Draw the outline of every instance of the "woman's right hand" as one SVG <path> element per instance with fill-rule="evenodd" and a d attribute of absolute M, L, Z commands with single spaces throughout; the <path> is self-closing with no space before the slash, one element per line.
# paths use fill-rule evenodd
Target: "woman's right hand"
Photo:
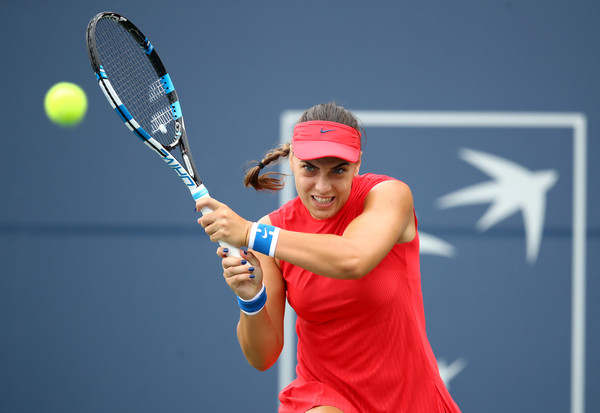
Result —
<path fill-rule="evenodd" d="M 230 209 L 227 205 L 220 202 L 213 198 L 206 196 L 196 200 L 196 211 L 203 211 L 203 216 L 198 219 L 198 223 L 202 226 L 213 242 L 222 241 L 237 247 L 242 247 L 248 245 L 248 243 L 252 222 L 246 220 Z"/>
<path fill-rule="evenodd" d="M 261 291 L 263 277 L 260 262 L 252 252 L 241 250 L 241 259 L 236 257 L 227 257 L 227 248 L 219 247 L 217 251 L 217 255 L 222 258 L 223 275 L 228 285 L 234 292 L 237 296 L 245 300 L 249 300 L 255 297 Z"/>

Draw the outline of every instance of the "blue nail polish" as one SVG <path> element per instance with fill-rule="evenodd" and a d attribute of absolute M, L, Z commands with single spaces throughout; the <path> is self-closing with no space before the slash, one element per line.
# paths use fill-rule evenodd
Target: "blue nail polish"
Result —
<path fill-rule="evenodd" d="M 230 252 L 229 251 L 229 249 L 227 248 L 223 248 L 223 252 L 226 253 Z"/>
<path fill-rule="evenodd" d="M 250 278 L 252 279 L 256 277 L 255 276 L 254 274 L 250 274 L 249 277 Z"/>
<path fill-rule="evenodd" d="M 243 265 L 247 264 L 247 261 L 245 260 L 241 260 L 240 264 Z"/>
<path fill-rule="evenodd" d="M 252 272 L 256 269 L 253 267 L 249 267 L 248 270 L 250 272 Z"/>

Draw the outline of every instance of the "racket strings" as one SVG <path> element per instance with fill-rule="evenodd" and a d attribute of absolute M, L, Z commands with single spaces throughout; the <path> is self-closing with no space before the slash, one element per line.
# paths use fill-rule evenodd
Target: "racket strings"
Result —
<path fill-rule="evenodd" d="M 149 98 L 151 102 L 161 99 L 164 95 L 164 90 L 160 80 L 156 80 L 156 81 L 150 84 L 149 87 L 149 93 L 148 91 Z"/>
<path fill-rule="evenodd" d="M 169 100 L 165 93 L 158 76 L 144 49 L 128 31 L 120 23 L 108 18 L 104 18 L 97 22 L 95 33 L 96 46 L 100 60 L 108 78 L 125 106 L 132 116 L 148 134 L 165 146 L 172 146 L 178 139 L 175 130 L 174 121 Z"/>
<path fill-rule="evenodd" d="M 151 135 L 155 136 L 159 133 L 164 134 L 168 133 L 167 125 L 171 122 L 173 122 L 173 118 L 170 106 L 162 111 L 154 114 L 152 117 L 150 122 L 151 126 Z"/>

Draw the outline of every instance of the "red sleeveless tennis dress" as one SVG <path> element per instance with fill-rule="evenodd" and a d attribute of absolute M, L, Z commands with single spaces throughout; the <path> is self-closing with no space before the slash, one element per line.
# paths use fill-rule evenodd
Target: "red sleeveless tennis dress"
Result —
<path fill-rule="evenodd" d="M 447 390 L 439 374 L 436 361 L 426 335 L 419 266 L 419 243 L 418 234 L 412 242 L 396 245 L 384 260 L 370 273 L 359 280 L 337 280 L 323 277 L 282 261 L 281 266 L 287 289 L 287 298 L 297 314 L 296 330 L 298 337 L 296 379 L 280 393 L 280 412 L 302 412 L 319 405 L 335 406 L 346 413 L 412 413 L 461 412 Z M 365 196 L 376 184 L 394 178 L 366 173 L 354 179 L 350 197 L 344 207 L 331 219 L 315 220 L 297 197 L 269 215 L 273 225 L 289 230 L 310 233 L 325 233 L 341 235 L 352 220 L 362 213 Z"/>

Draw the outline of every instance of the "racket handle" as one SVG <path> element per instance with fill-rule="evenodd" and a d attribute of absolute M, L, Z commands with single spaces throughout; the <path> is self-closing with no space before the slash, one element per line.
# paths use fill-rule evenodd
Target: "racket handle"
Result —
<path fill-rule="evenodd" d="M 220 246 L 224 248 L 228 248 L 229 252 L 228 251 L 227 256 L 232 257 L 236 257 L 241 258 L 240 249 L 237 247 L 231 245 L 223 241 L 219 241 Z M 201 208 L 201 211 L 203 215 L 204 215 L 213 211 L 213 210 L 207 207 L 203 207 L 205 208 Z"/>

